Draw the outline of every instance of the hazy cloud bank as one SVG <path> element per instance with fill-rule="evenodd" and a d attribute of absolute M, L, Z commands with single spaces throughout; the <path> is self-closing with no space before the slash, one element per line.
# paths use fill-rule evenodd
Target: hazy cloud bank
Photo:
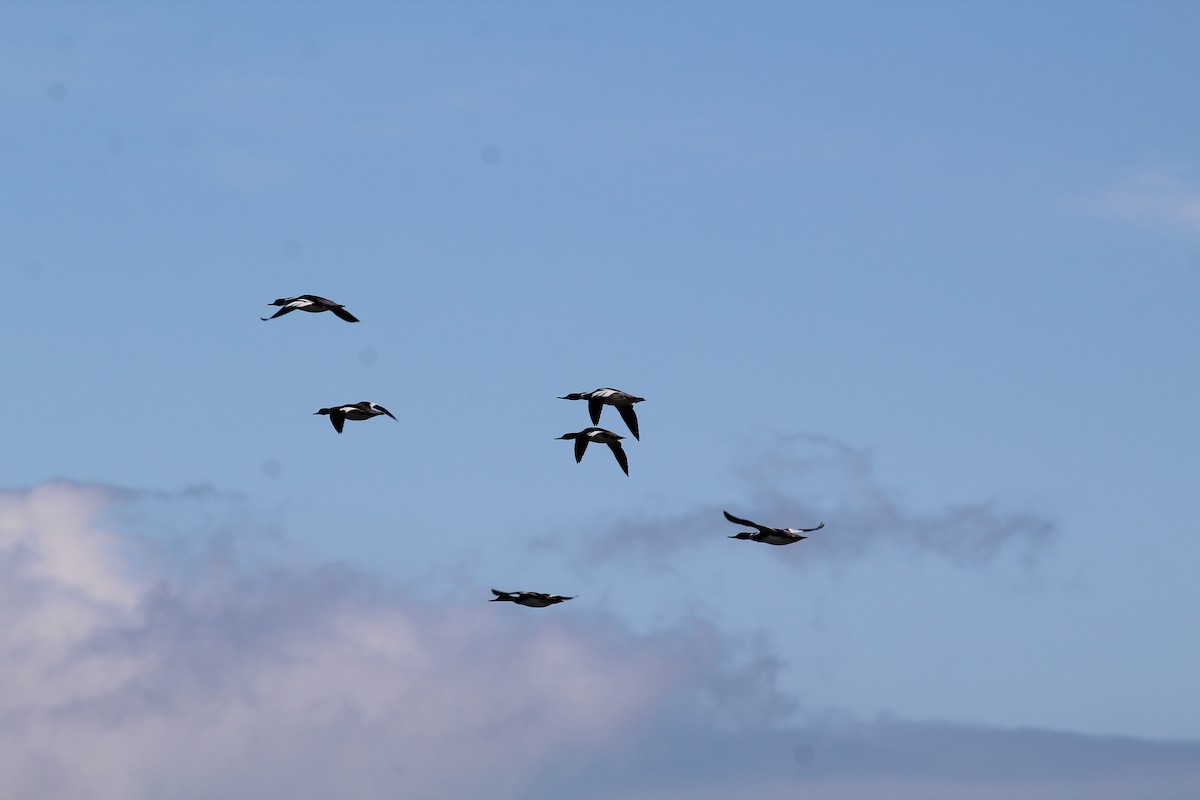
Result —
<path fill-rule="evenodd" d="M 1029 563 L 1057 535 L 1054 521 L 1030 510 L 1005 510 L 992 500 L 949 503 L 936 511 L 910 508 L 883 485 L 874 468 L 872 453 L 829 437 L 810 435 L 782 436 L 772 448 L 758 454 L 735 472 L 744 486 L 741 492 L 712 505 L 663 516 L 627 516 L 616 520 L 587 543 L 582 554 L 590 563 L 635 554 L 660 565 L 668 563 L 680 549 L 725 542 L 723 537 L 739 531 L 722 517 L 722 510 L 776 527 L 811 527 L 824 520 L 828 527 L 812 536 L 819 546 L 799 545 L 780 550 L 779 557 L 794 564 L 856 559 L 876 548 L 887 546 L 934 554 L 962 567 L 987 563 L 1008 552 Z M 535 539 L 534 546 L 562 547 L 565 543 L 553 538 Z"/>
<path fill-rule="evenodd" d="M 1200 774 L 1200 744 L 1163 744 L 1037 732 L 811 718 L 802 727 L 779 727 L 779 713 L 795 705 L 775 689 L 775 663 L 767 653 L 740 659 L 720 633 L 700 623 L 639 637 L 613 618 L 566 605 L 540 611 L 472 600 L 438 606 L 414 602 L 398 588 L 351 568 L 237 557 L 227 538 L 212 552 L 198 541 L 181 550 L 183 530 L 157 540 L 148 530 L 126 531 L 141 499 L 138 493 L 61 482 L 0 494 L 0 796 L 6 798 L 322 798 L 335 797 L 640 798 L 793 797 L 858 798 L 1190 798 Z"/>

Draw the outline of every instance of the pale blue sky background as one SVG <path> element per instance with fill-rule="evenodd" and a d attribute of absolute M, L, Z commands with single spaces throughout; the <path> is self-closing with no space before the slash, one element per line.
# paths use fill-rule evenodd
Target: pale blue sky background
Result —
<path fill-rule="evenodd" d="M 1200 741 L 1200 491 L 1200 104 L 1200 6 L 1188 3 L 6 3 L 0 4 L 0 258 L 7 295 L 2 369 L 9 410 L 0 485 L 23 503 L 56 478 L 134 492 L 121 535 L 174 542 L 173 566 L 196 582 L 208 538 L 286 541 L 287 563 L 340 562 L 412 603 L 474 614 L 492 586 L 580 595 L 568 605 L 517 616 L 520 626 L 612 626 L 652 644 L 701 626 L 728 663 L 772 664 L 769 730 L 835 718 L 1169 740 Z M 602 447 L 577 464 L 559 434 L 589 425 L 585 407 L 556 396 L 611 385 L 645 397 L 627 479 Z M 733 541 L 720 509 L 769 524 L 827 527 L 789 549 Z M 363 323 L 300 313 L 262 324 L 273 298 L 316 292 L 345 304 Z M 368 399 L 400 417 L 353 423 L 338 437 L 316 408 Z M 136 557 L 125 565 L 149 585 L 163 577 Z M 601 424 L 627 432 L 611 409 Z"/>

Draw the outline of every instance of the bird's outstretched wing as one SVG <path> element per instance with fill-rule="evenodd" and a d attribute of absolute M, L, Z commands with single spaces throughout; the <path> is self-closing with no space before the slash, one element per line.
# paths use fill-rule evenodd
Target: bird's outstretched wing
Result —
<path fill-rule="evenodd" d="M 619 440 L 608 443 L 608 444 L 621 468 L 627 476 L 629 473 L 627 456 Z"/>
<path fill-rule="evenodd" d="M 633 405 L 622 405 L 617 407 L 620 414 L 635 439 L 640 439 L 637 416 Z"/>
<path fill-rule="evenodd" d="M 585 436 L 578 436 L 575 440 L 574 450 L 575 458 L 578 464 L 581 461 L 589 443 L 589 439 Z"/>
<path fill-rule="evenodd" d="M 330 309 L 333 313 L 341 319 L 348 322 L 355 323 L 359 322 L 360 320 L 347 311 L 343 306 L 334 304 Z"/>
<path fill-rule="evenodd" d="M 278 310 L 275 314 L 270 317 L 264 318 L 259 318 L 263 321 L 267 321 L 281 316 L 291 312 L 291 311 L 295 310 L 295 306 L 287 305 Z"/>
<path fill-rule="evenodd" d="M 591 420 L 594 425 L 598 425 L 603 407 L 603 403 L 599 398 L 593 397 L 588 399 L 588 407 Z"/>
<path fill-rule="evenodd" d="M 733 516 L 727 511 L 723 511 L 724 516 L 730 521 L 734 523 L 751 527 L 761 530 L 763 526 L 761 526 L 751 521 Z"/>

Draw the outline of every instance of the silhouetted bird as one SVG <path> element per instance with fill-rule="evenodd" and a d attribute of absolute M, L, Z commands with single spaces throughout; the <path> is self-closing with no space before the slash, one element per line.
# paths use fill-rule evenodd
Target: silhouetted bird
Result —
<path fill-rule="evenodd" d="M 819 530 L 824 527 L 824 522 L 813 528 L 804 529 L 767 527 L 748 520 L 738 518 L 724 511 L 724 516 L 730 521 L 737 524 L 757 528 L 756 532 L 744 532 L 728 537 L 737 539 L 750 540 L 775 545 L 786 545 L 808 538 L 801 534 Z"/>
<path fill-rule="evenodd" d="M 600 388 L 589 392 L 581 393 L 572 393 L 558 398 L 572 400 L 587 400 L 591 420 L 594 425 L 598 425 L 604 404 L 616 407 L 635 439 L 640 439 L 638 424 L 634 404 L 644 401 L 644 399 L 613 388 Z"/>
<path fill-rule="evenodd" d="M 276 318 L 296 310 L 301 310 L 313 313 L 331 311 L 340 318 L 348 322 L 356 323 L 360 321 L 347 311 L 342 304 L 335 303 L 325 298 L 313 295 L 303 295 L 296 297 L 280 298 L 269 304 L 275 306 L 282 306 L 271 318 L 260 318 L 264 321 Z"/>
<path fill-rule="evenodd" d="M 371 402 L 364 401 L 357 403 L 321 409 L 313 415 L 328 415 L 333 426 L 338 433 L 342 433 L 345 420 L 349 419 L 358 421 L 369 419 L 376 416 L 383 415 L 396 419 L 392 413 L 382 406 Z"/>
<path fill-rule="evenodd" d="M 623 437 L 603 428 L 595 427 L 590 427 L 578 432 L 565 434 L 557 439 L 573 439 L 575 443 L 574 451 L 577 463 L 581 461 L 589 443 L 599 443 L 606 444 L 612 451 L 617 461 L 625 474 L 629 474 L 627 457 L 620 442 Z"/>
<path fill-rule="evenodd" d="M 530 607 L 544 607 L 575 598 L 534 592 L 505 592 L 493 589 L 491 591 L 496 595 L 491 601 L 508 601 Z"/>

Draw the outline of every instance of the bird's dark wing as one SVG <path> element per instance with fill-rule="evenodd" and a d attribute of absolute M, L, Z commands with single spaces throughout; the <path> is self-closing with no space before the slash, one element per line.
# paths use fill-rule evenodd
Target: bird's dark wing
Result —
<path fill-rule="evenodd" d="M 724 516 L 733 523 L 747 526 L 755 528 L 760 531 L 764 530 L 765 527 L 751 521 L 733 516 L 728 511 L 723 511 Z"/>
<path fill-rule="evenodd" d="M 353 323 L 359 322 L 359 320 L 355 317 L 342 306 L 334 304 L 330 309 L 334 314 L 343 320 Z"/>
<path fill-rule="evenodd" d="M 381 405 L 376 404 L 375 408 L 395 420 L 397 419 L 393 414 Z"/>
<path fill-rule="evenodd" d="M 636 439 L 640 439 L 638 424 L 635 410 L 633 405 L 622 405 L 617 407 L 622 418 L 625 422 L 630 431 Z"/>
<path fill-rule="evenodd" d="M 629 473 L 627 456 L 619 441 L 614 441 L 607 444 L 612 451 L 623 471 L 627 476 Z"/>
<path fill-rule="evenodd" d="M 578 436 L 575 440 L 574 452 L 577 463 L 581 461 L 589 443 L 589 439 L 585 436 Z"/>
<path fill-rule="evenodd" d="M 603 402 L 599 399 L 594 397 L 588 399 L 588 407 L 591 420 L 594 426 L 598 424 L 603 408 Z"/>
<path fill-rule="evenodd" d="M 746 519 L 741 518 L 743 517 L 734 517 L 729 511 L 722 511 L 728 521 L 742 525 L 750 525 L 751 528 L 756 528 L 759 526 Z"/>
<path fill-rule="evenodd" d="M 345 413 L 339 410 L 332 410 L 329 414 L 330 420 L 336 431 L 340 434 L 342 433 L 346 417 Z"/>
<path fill-rule="evenodd" d="M 259 318 L 265 321 L 267 321 L 289 313 L 295 309 L 295 307 L 288 305 L 286 305 L 281 308 L 274 314 L 270 317 L 266 318 Z"/>
<path fill-rule="evenodd" d="M 825 524 L 823 521 L 817 526 L 812 528 L 804 529 L 800 529 L 801 532 L 813 532 L 822 529 Z"/>

